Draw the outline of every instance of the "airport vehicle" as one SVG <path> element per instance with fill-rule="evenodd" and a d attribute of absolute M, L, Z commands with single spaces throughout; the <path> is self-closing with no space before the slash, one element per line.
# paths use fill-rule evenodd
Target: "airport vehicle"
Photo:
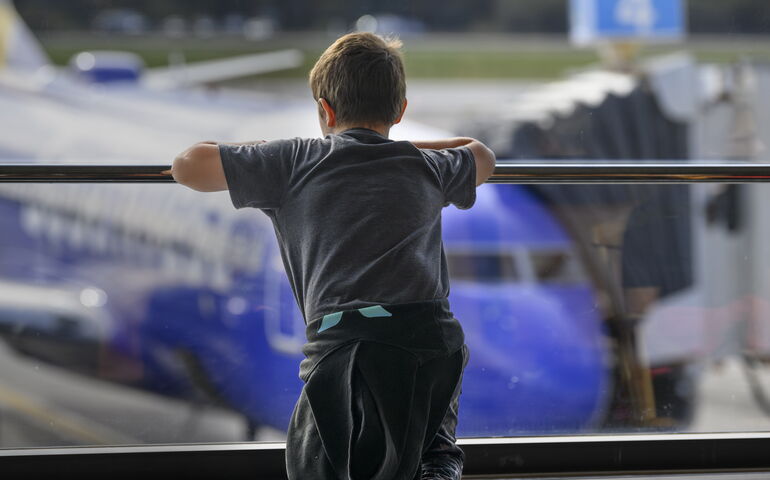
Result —
<path fill-rule="evenodd" d="M 305 327 L 285 276 L 269 220 L 257 211 L 234 211 L 226 194 L 198 194 L 178 186 L 4 184 L 0 188 L 0 324 L 5 341 L 23 353 L 98 378 L 197 402 L 217 403 L 242 414 L 253 431 L 262 425 L 284 430 L 301 387 L 297 374 Z M 532 193 L 521 187 L 481 186 L 473 211 L 444 210 L 444 239 L 452 281 L 451 304 L 464 326 L 472 357 L 465 374 L 459 434 L 463 436 L 574 432 L 600 425 L 612 394 L 611 365 L 604 326 L 593 288 L 563 227 Z M 119 54 L 82 53 L 63 72 L 55 72 L 7 1 L 0 3 L 0 13 L 13 20 L 15 40 L 4 31 L 5 64 L 0 73 L 0 154 L 5 162 L 168 163 L 179 150 L 201 139 L 234 140 L 318 135 L 313 103 L 226 91 L 214 92 L 188 87 L 248 72 L 249 59 L 217 62 L 211 76 L 206 65 L 148 75 L 133 58 Z M 395 138 L 434 138 L 446 133 L 406 121 L 392 132 Z M 259 69 L 285 68 L 284 57 L 259 56 Z"/>

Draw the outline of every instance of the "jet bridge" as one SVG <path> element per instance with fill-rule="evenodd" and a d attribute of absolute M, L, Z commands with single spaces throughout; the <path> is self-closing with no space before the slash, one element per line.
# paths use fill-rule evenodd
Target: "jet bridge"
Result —
<path fill-rule="evenodd" d="M 768 309 L 762 299 L 770 297 L 770 273 L 763 267 L 770 259 L 767 237 L 770 232 L 770 222 L 764 212 L 770 192 L 760 186 L 728 184 L 663 185 L 655 184 L 620 185 L 616 184 L 590 187 L 548 183 L 530 186 L 569 229 L 601 294 L 605 318 L 613 330 L 619 358 L 630 355 L 623 364 L 652 366 L 653 377 L 645 367 L 619 382 L 644 397 L 675 405 L 673 416 L 681 425 L 691 421 L 695 404 L 693 385 L 703 368 L 727 357 L 747 353 L 753 358 L 770 358 L 770 332 L 766 321 Z M 538 160 L 550 165 L 562 162 L 600 160 L 611 165 L 643 165 L 664 161 L 684 163 L 768 163 L 770 135 L 767 100 L 757 93 L 770 88 L 770 68 L 753 64 L 722 65 L 698 64 L 689 54 L 679 53 L 647 60 L 632 71 L 587 71 L 534 89 L 512 102 L 500 117 L 478 121 L 472 134 L 491 146 L 500 158 L 510 158 L 514 164 Z M 619 391 L 616 408 L 625 403 Z"/>

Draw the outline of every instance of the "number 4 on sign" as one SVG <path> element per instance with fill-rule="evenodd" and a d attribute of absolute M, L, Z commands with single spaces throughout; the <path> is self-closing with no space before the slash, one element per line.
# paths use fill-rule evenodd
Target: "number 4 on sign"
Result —
<path fill-rule="evenodd" d="M 653 0 L 621 0 L 616 4 L 615 13 L 616 20 L 619 24 L 628 25 L 640 31 L 651 30 L 655 24 L 657 19 L 655 8 L 653 4 Z"/>

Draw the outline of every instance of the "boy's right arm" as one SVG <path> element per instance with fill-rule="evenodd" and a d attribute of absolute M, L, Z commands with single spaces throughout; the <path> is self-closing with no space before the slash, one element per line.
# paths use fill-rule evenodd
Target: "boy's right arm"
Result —
<path fill-rule="evenodd" d="M 477 140 L 467 137 L 457 137 L 453 138 L 439 140 L 417 141 L 410 142 L 417 148 L 424 149 L 440 150 L 450 148 L 467 147 L 473 154 L 475 160 L 476 172 L 476 187 L 482 184 L 494 173 L 496 158 L 495 153 L 485 145 Z"/>

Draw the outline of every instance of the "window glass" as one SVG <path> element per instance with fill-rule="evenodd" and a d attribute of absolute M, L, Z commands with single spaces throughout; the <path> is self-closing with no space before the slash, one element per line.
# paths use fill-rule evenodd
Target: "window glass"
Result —
<path fill-rule="evenodd" d="M 168 165 L 178 153 L 199 141 L 234 142 L 320 136 L 316 105 L 307 87 L 307 74 L 324 48 L 345 32 L 356 30 L 398 35 L 403 40 L 409 102 L 404 120 L 389 132 L 395 140 L 417 140 L 472 135 L 493 149 L 500 162 L 649 163 L 768 163 L 770 159 L 770 42 L 765 41 L 768 7 L 765 1 L 603 1 L 595 19 L 579 8 L 592 2 L 555 0 L 456 2 L 245 2 L 0 1 L 0 163 L 141 164 Z M 460 437 L 770 430 L 770 214 L 770 185 L 683 182 L 678 184 L 488 184 L 480 187 L 472 210 L 444 209 L 442 223 L 452 311 L 462 324 L 471 356 L 464 377 L 458 432 Z M 268 216 L 254 209 L 235 210 L 226 192 L 203 194 L 175 185 L 0 183 L 0 448 L 284 440 L 288 420 L 303 384 L 297 375 L 306 333 Z"/>

